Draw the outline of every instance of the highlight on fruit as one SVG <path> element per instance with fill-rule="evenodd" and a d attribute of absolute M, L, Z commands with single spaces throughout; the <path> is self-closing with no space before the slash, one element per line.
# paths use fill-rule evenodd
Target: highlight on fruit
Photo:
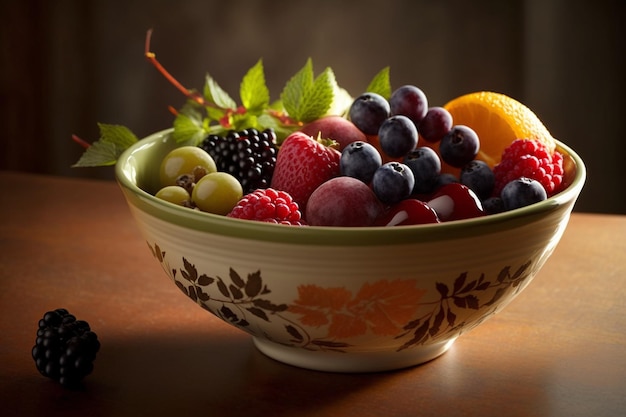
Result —
<path fill-rule="evenodd" d="M 182 207 L 243 220 L 268 222 L 288 226 L 387 227 L 447 222 L 497 214 L 540 202 L 564 189 L 563 157 L 548 130 L 534 113 L 522 103 L 502 93 L 483 91 L 462 95 L 443 104 L 429 103 L 426 91 L 417 85 L 402 85 L 392 89 L 389 67 L 384 67 L 358 95 L 354 97 L 339 85 L 330 67 L 315 75 L 311 58 L 287 81 L 277 97 L 270 96 L 261 59 L 244 74 L 237 97 L 231 96 L 207 73 L 202 89 L 187 89 L 159 62 L 151 48 L 152 30 L 146 36 L 144 55 L 163 77 L 184 95 L 185 102 L 174 114 L 171 135 L 180 146 L 160 161 L 152 161 L 159 166 L 161 189 L 154 195 L 159 199 Z M 99 124 L 101 137 L 91 144 L 74 135 L 73 139 L 86 149 L 74 167 L 114 165 L 123 151 L 139 140 L 126 126 Z"/>

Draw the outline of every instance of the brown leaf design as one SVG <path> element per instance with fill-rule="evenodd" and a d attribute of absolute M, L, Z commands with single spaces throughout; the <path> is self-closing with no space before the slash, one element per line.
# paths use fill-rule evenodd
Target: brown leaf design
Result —
<path fill-rule="evenodd" d="M 258 296 L 262 289 L 262 282 L 260 270 L 256 272 L 249 274 L 247 280 L 245 284 L 245 292 L 248 297 L 253 297 Z"/>
<path fill-rule="evenodd" d="M 266 313 L 262 309 L 255 307 L 249 307 L 245 309 L 254 315 L 268 322 L 270 321 L 269 318 Z"/>
<path fill-rule="evenodd" d="M 286 331 L 297 341 L 300 342 L 305 339 L 304 338 L 302 334 L 292 325 L 286 325 L 285 327 Z"/>
<path fill-rule="evenodd" d="M 244 281 L 238 273 L 232 268 L 230 268 L 229 273 L 231 281 L 239 288 L 243 288 L 245 286 L 245 282 Z"/>
<path fill-rule="evenodd" d="M 184 269 L 181 270 L 181 275 L 187 280 L 191 282 L 195 282 L 197 280 L 198 276 L 197 269 L 196 271 L 195 265 L 191 264 L 187 259 L 183 257 L 183 263 Z"/>
<path fill-rule="evenodd" d="M 207 286 L 211 284 L 215 281 L 215 279 L 206 275 L 207 274 L 203 274 L 199 276 L 197 280 L 197 284 L 203 286 Z"/>
<path fill-rule="evenodd" d="M 238 300 L 243 298 L 243 292 L 236 286 L 231 284 L 228 288 L 229 288 L 231 294 L 234 299 Z"/>
<path fill-rule="evenodd" d="M 230 293 L 227 286 L 226 285 L 221 278 L 218 277 L 217 283 L 218 289 L 222 295 L 226 297 L 230 297 Z"/>

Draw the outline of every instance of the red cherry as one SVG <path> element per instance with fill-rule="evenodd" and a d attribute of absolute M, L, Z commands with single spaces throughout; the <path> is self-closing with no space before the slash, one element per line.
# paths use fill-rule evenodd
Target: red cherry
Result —
<path fill-rule="evenodd" d="M 434 209 L 441 221 L 448 221 L 466 219 L 484 216 L 485 213 L 480 200 L 474 192 L 465 185 L 458 183 L 451 183 L 443 186 L 437 191 L 433 197 L 427 204 Z"/>
<path fill-rule="evenodd" d="M 376 226 L 390 226 L 411 225 L 433 223 L 439 223 L 440 221 L 435 211 L 425 203 L 416 199 L 405 199 L 391 207 L 376 221 Z"/>

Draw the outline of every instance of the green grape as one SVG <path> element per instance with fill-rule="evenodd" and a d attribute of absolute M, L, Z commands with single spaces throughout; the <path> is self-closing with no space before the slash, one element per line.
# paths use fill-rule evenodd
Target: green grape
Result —
<path fill-rule="evenodd" d="M 192 193 L 192 200 L 199 209 L 206 212 L 223 215 L 227 215 L 243 196 L 243 190 L 239 181 L 233 176 L 224 172 L 214 172 L 206 175 L 199 180 L 194 187 Z"/>
<path fill-rule="evenodd" d="M 199 166 L 204 168 L 207 173 L 212 173 L 217 171 L 215 163 L 213 159 L 207 152 L 200 148 L 195 146 L 184 146 L 173 150 L 165 156 L 161 163 L 160 170 L 160 181 L 162 186 L 176 185 L 176 180 L 180 175 L 193 173 L 194 169 Z"/>
<path fill-rule="evenodd" d="M 189 194 L 186 189 L 180 186 L 171 185 L 161 188 L 155 195 L 156 197 L 169 202 L 179 205 L 183 206 L 187 206 L 191 199 Z"/>

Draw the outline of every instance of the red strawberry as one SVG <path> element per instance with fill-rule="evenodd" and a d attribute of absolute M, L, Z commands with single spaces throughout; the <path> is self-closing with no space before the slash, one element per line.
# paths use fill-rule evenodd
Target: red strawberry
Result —
<path fill-rule="evenodd" d="M 295 132 L 286 138 L 280 147 L 277 158 L 271 184 L 272 188 L 289 193 L 303 212 L 310 196 L 317 187 L 326 181 L 341 174 L 339 164 L 341 153 L 337 150 L 327 146 L 312 137 L 301 132 Z"/>

